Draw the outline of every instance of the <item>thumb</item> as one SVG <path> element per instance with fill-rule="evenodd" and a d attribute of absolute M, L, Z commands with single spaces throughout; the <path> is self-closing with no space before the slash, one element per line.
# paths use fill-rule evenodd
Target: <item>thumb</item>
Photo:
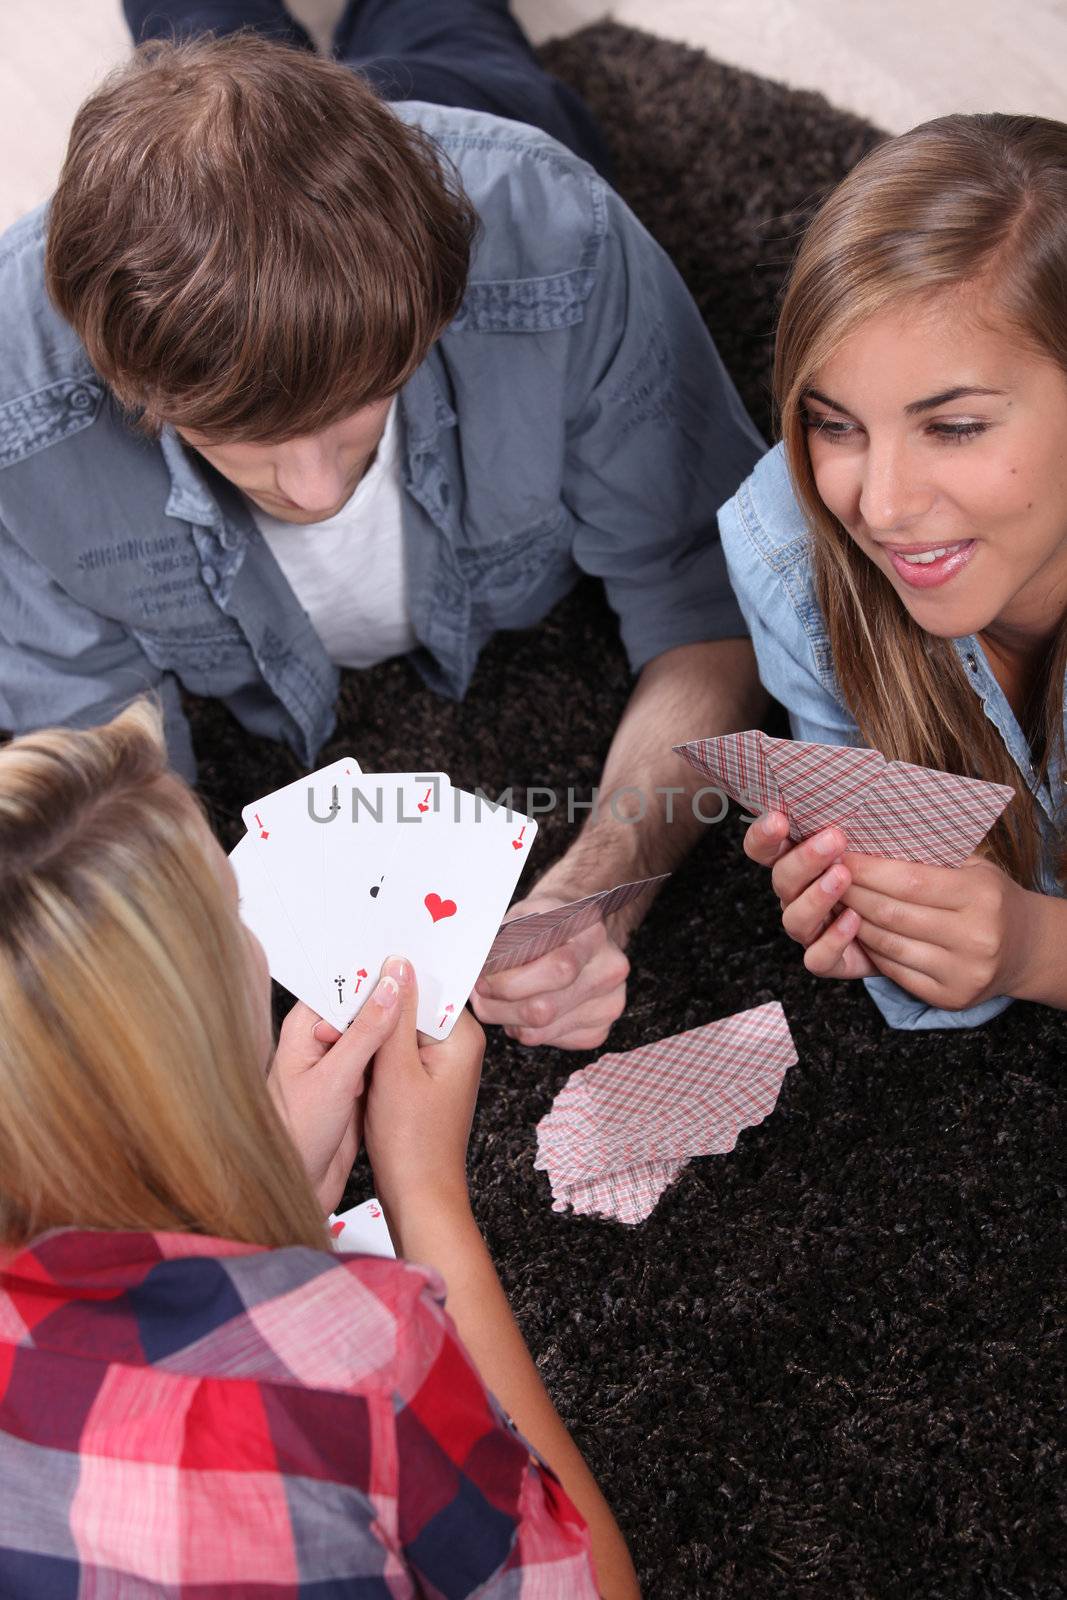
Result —
<path fill-rule="evenodd" d="M 323 1062 L 335 1077 L 348 1083 L 358 1094 L 361 1080 L 372 1058 L 397 1030 L 406 1006 L 405 992 L 413 990 L 410 963 L 391 956 L 384 964 L 381 975 L 371 995 L 338 1041 L 326 1051 Z"/>
<path fill-rule="evenodd" d="M 392 957 L 384 964 L 383 973 L 393 976 L 398 988 L 395 1024 L 377 1048 L 376 1070 L 380 1064 L 388 1072 L 396 1069 L 396 1065 L 405 1058 L 419 1062 L 416 1027 L 418 1004 L 418 986 L 411 963 L 402 957 Z"/>

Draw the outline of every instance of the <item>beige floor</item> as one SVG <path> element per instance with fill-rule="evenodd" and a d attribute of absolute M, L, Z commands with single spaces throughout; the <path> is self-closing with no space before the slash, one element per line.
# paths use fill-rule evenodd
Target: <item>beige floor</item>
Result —
<path fill-rule="evenodd" d="M 1011 109 L 1067 118 L 1067 0 L 767 0 L 515 0 L 515 10 L 536 41 L 566 32 L 605 16 L 704 48 L 715 57 L 799 86 L 821 89 L 834 103 L 854 110 L 895 131 L 947 110 Z M 118 0 L 0 0 L 0 229 L 48 194 L 60 164 L 71 117 L 81 99 L 128 47 Z M 324 37 L 342 0 L 292 0 L 292 9 Z"/>

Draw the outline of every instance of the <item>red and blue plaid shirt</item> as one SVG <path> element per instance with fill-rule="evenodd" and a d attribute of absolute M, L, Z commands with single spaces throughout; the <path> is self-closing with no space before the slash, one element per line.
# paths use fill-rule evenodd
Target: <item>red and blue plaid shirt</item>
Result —
<path fill-rule="evenodd" d="M 550 1472 L 535 1458 L 489 1396 L 443 1307 L 444 1284 L 433 1271 L 397 1261 L 292 1248 L 271 1250 L 197 1236 L 60 1229 L 0 1263 L 0 1594 L 24 1600 L 214 1600 L 237 1594 L 250 1600 L 384 1600 L 419 1595 L 449 1600 L 476 1595 L 511 1600 L 595 1600 L 586 1526 Z"/>

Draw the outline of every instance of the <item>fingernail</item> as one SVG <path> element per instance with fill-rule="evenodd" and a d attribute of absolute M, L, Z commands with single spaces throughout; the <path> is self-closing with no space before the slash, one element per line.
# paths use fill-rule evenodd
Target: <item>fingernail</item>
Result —
<path fill-rule="evenodd" d="M 396 1003 L 398 992 L 398 984 L 392 976 L 382 976 L 375 988 L 372 997 L 377 1004 L 384 1009 L 389 1009 Z"/>
<path fill-rule="evenodd" d="M 839 930 L 845 935 L 850 935 L 858 931 L 860 920 L 859 915 L 851 908 L 842 913 L 838 921 Z"/>
<path fill-rule="evenodd" d="M 837 847 L 836 839 L 832 831 L 826 830 L 814 836 L 812 844 L 816 854 L 827 855 L 833 854 Z"/>
<path fill-rule="evenodd" d="M 312 1030 L 312 1035 L 318 1042 L 325 1043 L 329 1043 L 328 1034 L 333 1031 L 328 1024 L 320 1020 L 314 1026 Z"/>
<path fill-rule="evenodd" d="M 396 956 L 390 956 L 383 966 L 383 973 L 396 980 L 397 984 L 408 983 L 411 978 L 411 964 L 403 958 Z"/>
<path fill-rule="evenodd" d="M 819 885 L 827 894 L 834 894 L 845 885 L 846 875 L 841 868 L 833 866 L 819 879 Z"/>

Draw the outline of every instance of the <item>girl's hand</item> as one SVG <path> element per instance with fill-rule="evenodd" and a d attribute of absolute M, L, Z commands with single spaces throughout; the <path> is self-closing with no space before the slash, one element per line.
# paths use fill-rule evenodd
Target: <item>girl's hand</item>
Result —
<path fill-rule="evenodd" d="M 370 1059 L 394 1031 L 400 1013 L 398 982 L 391 974 L 396 960 L 389 960 L 372 995 L 343 1035 L 301 1001 L 285 1017 L 267 1082 L 277 1108 L 300 1155 L 325 1215 L 339 1203 L 360 1146 L 364 1081 Z"/>
<path fill-rule="evenodd" d="M 467 1208 L 466 1162 L 467 1146 L 477 1097 L 485 1039 L 479 1024 L 469 1012 L 463 1011 L 447 1041 L 428 1041 L 416 1034 L 417 985 L 410 964 L 405 962 L 406 976 L 400 980 L 399 1023 L 375 1056 L 365 1108 L 364 1136 L 375 1177 L 376 1190 L 403 1251 L 404 1220 L 422 1206 Z"/>
<path fill-rule="evenodd" d="M 976 855 L 955 869 L 849 854 L 845 861 L 852 882 L 841 898 L 859 920 L 857 935 L 878 971 L 932 1007 L 953 1010 L 965 1009 L 995 995 L 1024 993 L 1035 958 L 1035 930 L 1041 925 L 1034 902 L 1044 898 L 1024 889 L 998 867 Z"/>
<path fill-rule="evenodd" d="M 844 895 L 852 881 L 848 864 L 842 860 L 848 843 L 841 829 L 827 828 L 797 845 L 789 839 L 787 818 L 781 813 L 769 812 L 751 825 L 745 834 L 744 849 L 749 858 L 772 869 L 772 885 L 783 910 L 782 922 L 785 931 L 805 948 L 804 965 L 815 975 L 840 979 L 871 977 L 878 969 L 857 942 L 861 918 Z"/>

